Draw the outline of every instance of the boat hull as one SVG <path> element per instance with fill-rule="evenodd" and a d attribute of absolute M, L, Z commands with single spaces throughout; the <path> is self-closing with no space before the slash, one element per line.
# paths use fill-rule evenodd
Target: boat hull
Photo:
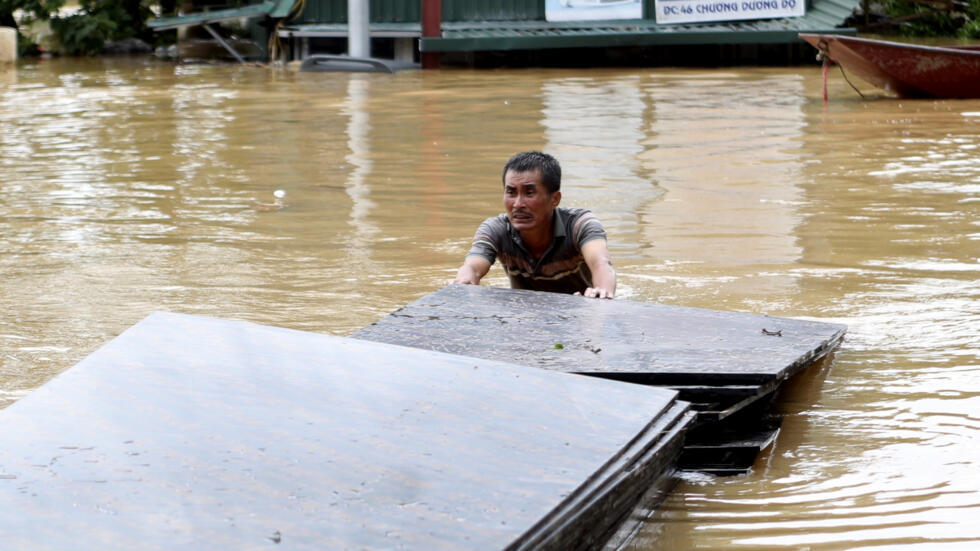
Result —
<path fill-rule="evenodd" d="M 843 69 L 882 89 L 901 97 L 970 98 L 980 98 L 980 50 L 973 48 L 937 47 L 892 42 L 837 35 L 817 34 L 799 34 L 800 38 L 806 41 L 841 65 Z"/>

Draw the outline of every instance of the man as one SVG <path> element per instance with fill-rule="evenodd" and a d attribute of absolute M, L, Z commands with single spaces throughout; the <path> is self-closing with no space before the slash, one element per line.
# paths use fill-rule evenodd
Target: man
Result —
<path fill-rule="evenodd" d="M 502 177 L 503 182 L 505 214 L 490 218 L 483 222 L 477 231 L 471 248 L 453 283 L 478 284 L 488 272 L 494 261 L 499 258 L 514 288 L 581 294 L 587 297 L 613 298 L 616 286 L 616 276 L 609 254 L 604 230 L 596 217 L 589 210 L 559 207 L 561 171 L 559 163 L 551 155 L 534 151 L 515 154 L 505 165 Z"/>

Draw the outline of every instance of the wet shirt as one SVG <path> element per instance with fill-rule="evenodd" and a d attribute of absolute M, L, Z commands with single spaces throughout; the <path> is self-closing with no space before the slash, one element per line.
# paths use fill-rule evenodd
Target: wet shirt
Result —
<path fill-rule="evenodd" d="M 568 293 L 581 292 L 592 285 L 592 275 L 581 252 L 582 245 L 594 239 L 606 239 L 605 231 L 596 216 L 586 209 L 557 207 L 554 212 L 554 238 L 547 251 L 537 260 L 523 242 L 518 231 L 511 225 L 505 213 L 485 220 L 477 230 L 472 247 L 466 256 L 479 256 L 492 263 L 499 259 L 510 280 L 512 288 Z"/>

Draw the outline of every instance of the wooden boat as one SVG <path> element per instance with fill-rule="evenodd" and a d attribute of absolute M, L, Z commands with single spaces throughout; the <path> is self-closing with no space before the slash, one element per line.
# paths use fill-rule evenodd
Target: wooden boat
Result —
<path fill-rule="evenodd" d="M 812 45 L 841 66 L 844 70 L 878 87 L 902 97 L 969 98 L 980 98 L 980 46 L 955 46 L 937 47 L 828 34 L 808 34 L 802 33 L 798 36 Z"/>

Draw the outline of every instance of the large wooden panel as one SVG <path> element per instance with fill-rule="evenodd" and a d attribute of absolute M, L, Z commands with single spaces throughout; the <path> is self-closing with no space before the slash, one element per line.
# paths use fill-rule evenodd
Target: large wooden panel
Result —
<path fill-rule="evenodd" d="M 300 549 L 390 548 L 430 549 L 559 548 L 597 545 L 640 493 L 670 471 L 689 417 L 675 392 L 409 348 L 228 321 L 173 314 L 153 314 L 41 388 L 0 412 L 0 546 L 4 549 L 257 549 L 279 544 Z"/>
<path fill-rule="evenodd" d="M 811 321 L 621 300 L 599 300 L 561 294 L 452 284 L 427 295 L 352 335 L 357 338 L 506 361 L 559 371 L 608 377 L 644 384 L 711 385 L 760 384 L 787 378 L 829 351 L 842 339 L 846 326 Z"/>

